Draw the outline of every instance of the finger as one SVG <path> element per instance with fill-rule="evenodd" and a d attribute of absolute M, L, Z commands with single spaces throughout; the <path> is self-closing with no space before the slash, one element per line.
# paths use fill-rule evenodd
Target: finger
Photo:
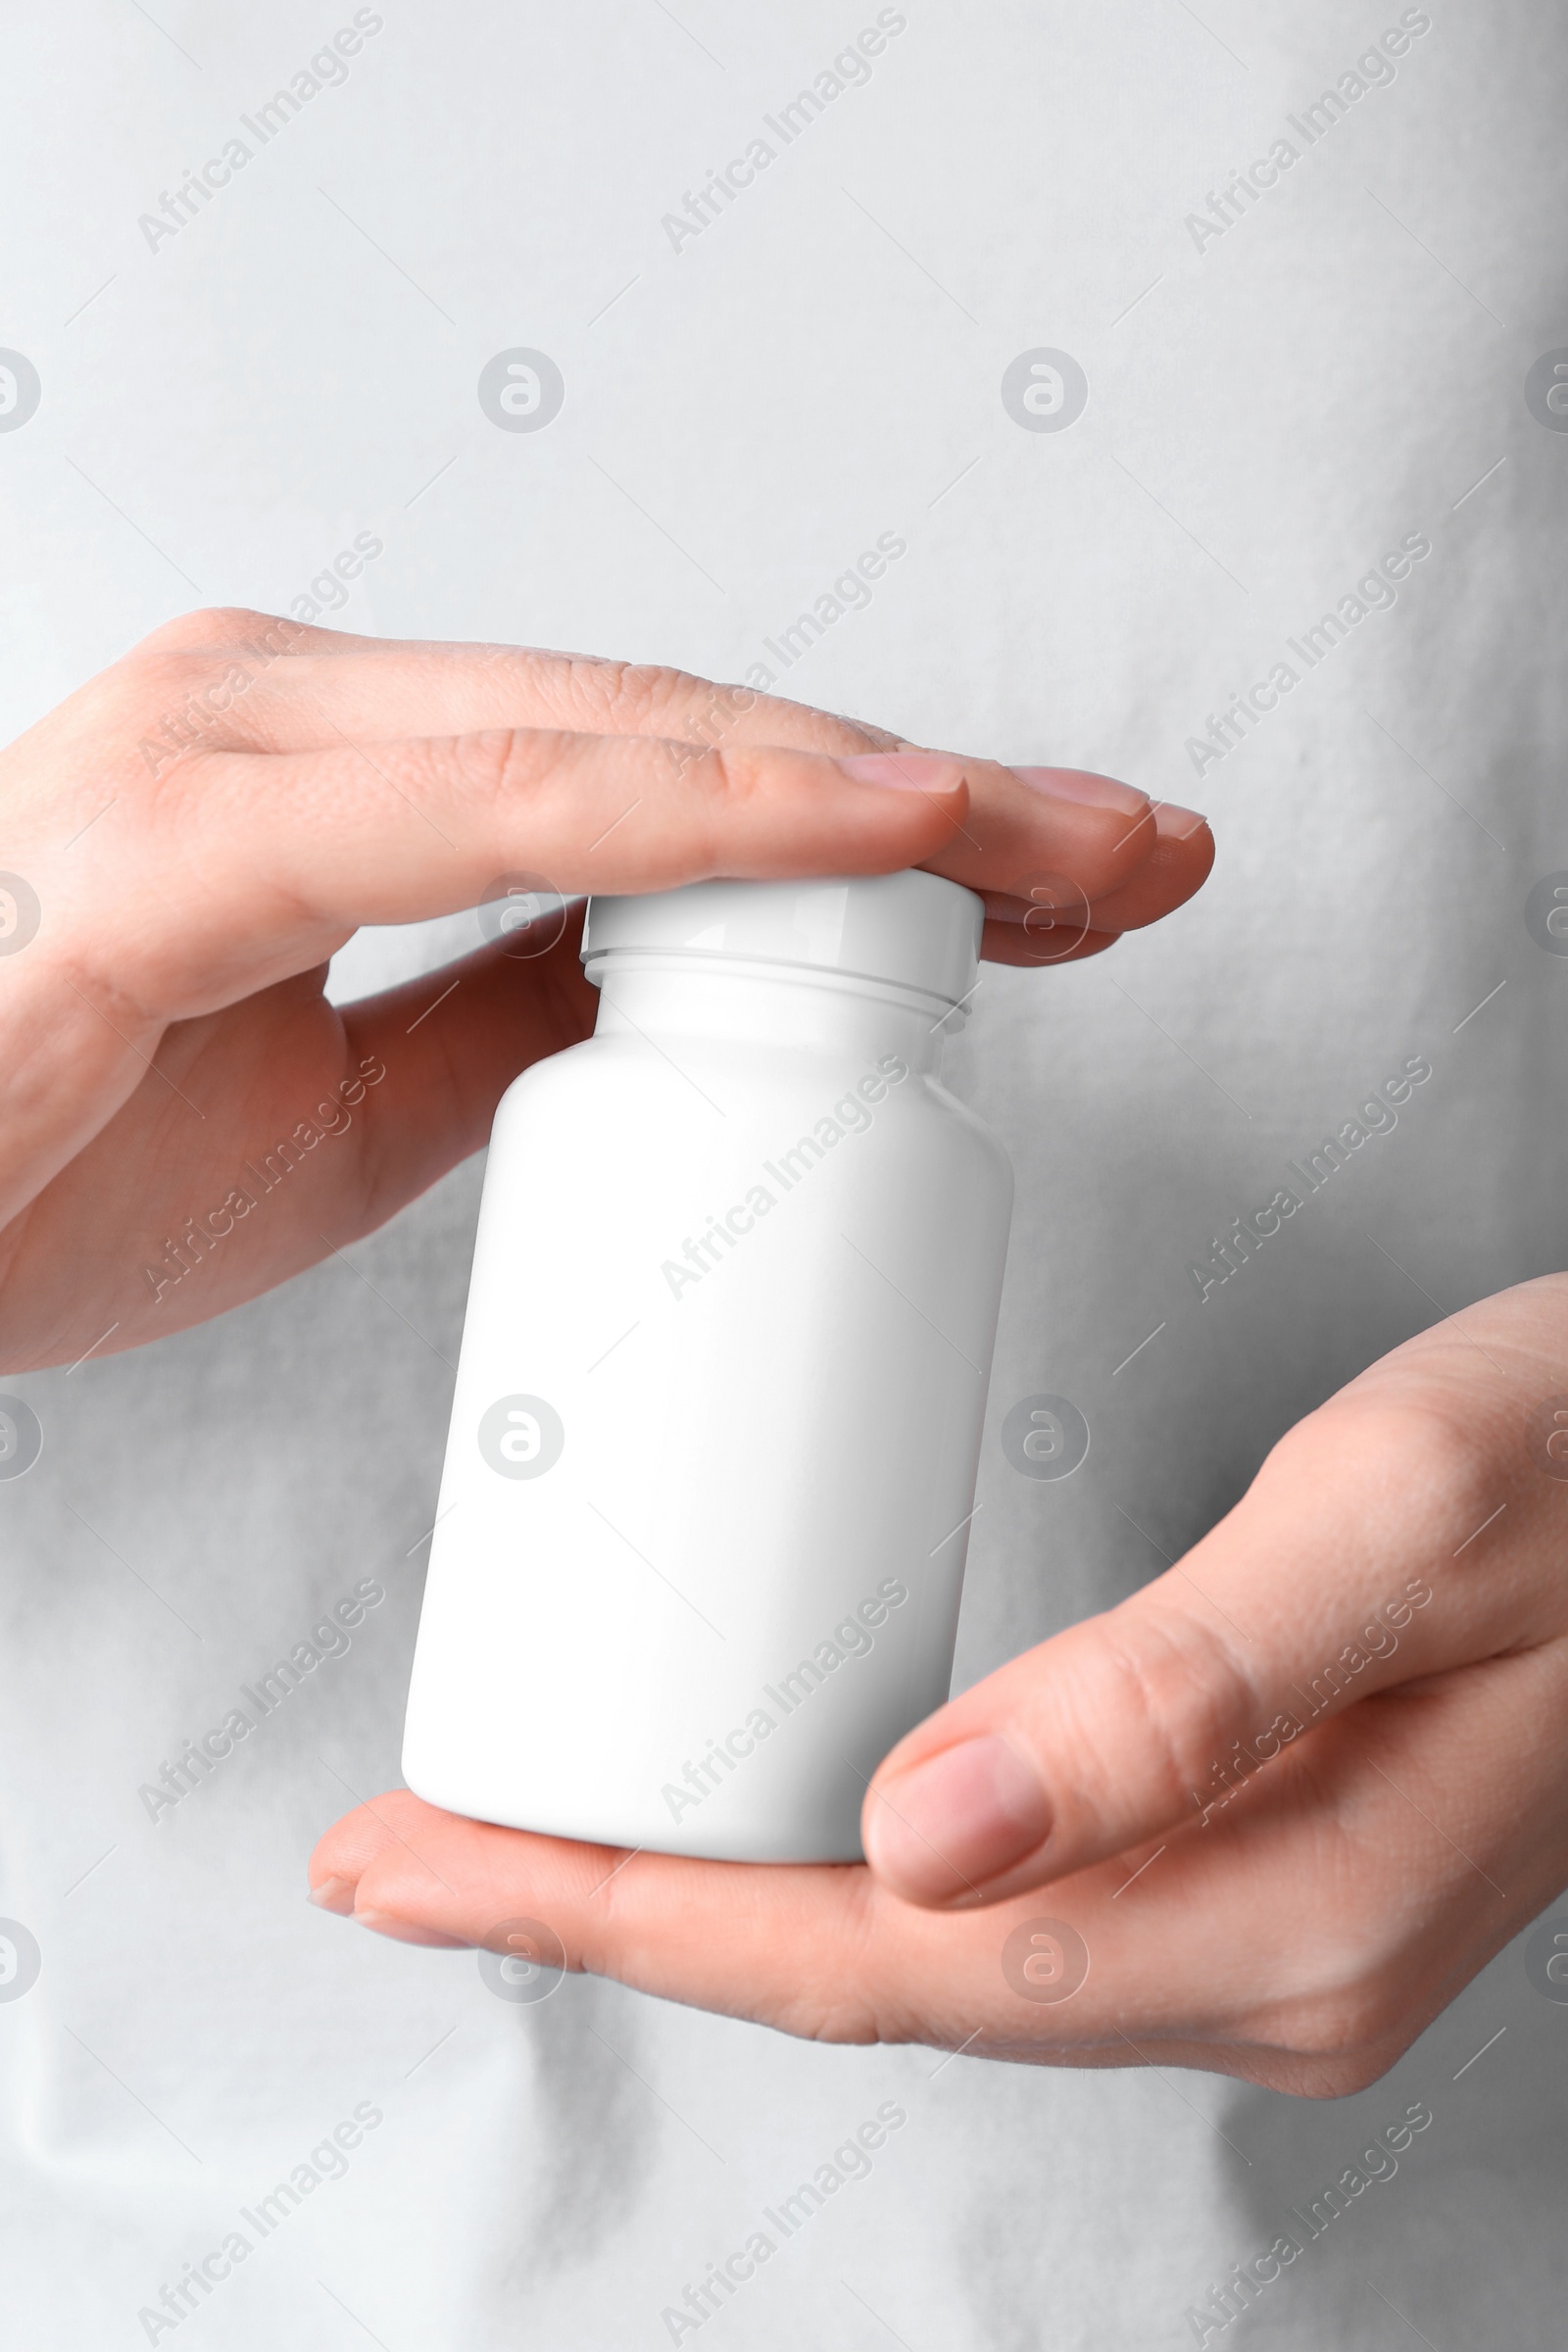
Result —
<path fill-rule="evenodd" d="M 881 729 L 742 687 L 719 685 L 671 668 L 523 649 L 381 641 L 288 626 L 281 657 L 269 657 L 260 639 L 284 627 L 263 615 L 219 612 L 171 623 L 126 660 L 154 700 L 188 711 L 160 748 L 156 727 L 143 729 L 143 742 L 158 769 L 196 749 L 243 748 L 287 753 L 359 742 L 369 752 L 384 742 L 521 727 L 651 736 L 700 750 L 774 746 L 840 755 L 869 749 L 913 751 Z M 1171 855 L 1181 831 L 1202 821 L 1175 809 L 1154 821 L 1147 795 L 1081 769 L 965 760 L 971 818 L 929 866 L 973 888 L 1025 889 L 1045 875 L 1098 901 L 1153 868 L 1134 908 L 1095 926 L 1111 932 L 1155 919 L 1196 890 L 1207 869 L 1199 851 Z"/>
<path fill-rule="evenodd" d="M 1104 933 L 1073 927 L 1066 944 L 1043 953 L 1038 936 L 1025 930 L 1020 918 L 987 919 L 983 927 L 982 957 L 987 961 L 1027 969 L 1071 962 L 1103 953 L 1118 944 L 1120 933 Z"/>
<path fill-rule="evenodd" d="M 1312 1417 L 1276 1449 L 1247 1496 L 1184 1561 L 1114 1610 L 1071 1629 L 1004 1667 L 930 1718 L 892 1751 L 872 1781 L 862 1823 L 866 1853 L 876 1873 L 909 1901 L 968 1906 L 1065 1875 L 1210 1812 L 1315 1725 L 1393 1683 L 1453 1663 L 1514 1631 L 1514 1620 L 1439 1569 L 1487 1512 L 1496 1472 L 1471 1462 L 1436 1417 L 1396 1422 L 1342 1401 Z"/>
<path fill-rule="evenodd" d="M 515 961 L 502 943 L 342 1010 L 351 1059 L 379 1059 L 389 1071 L 354 1200 L 351 1230 L 371 1232 L 488 1140 L 499 1099 L 524 1068 L 588 1037 L 595 1025 L 600 992 L 583 973 L 579 956 L 583 911 L 577 905 L 564 910 L 562 937 L 539 956 Z"/>
<path fill-rule="evenodd" d="M 256 992 L 225 1011 L 172 1025 L 160 1045 L 157 1068 L 30 1205 L 24 1247 L 13 1255 L 6 1280 L 6 1363 L 73 1363 L 93 1341 L 112 1353 L 215 1316 L 339 1251 L 377 1227 L 486 1141 L 500 1096 L 524 1067 L 578 1042 L 592 1031 L 598 997 L 578 962 L 582 907 L 565 908 L 561 936 L 545 954 L 517 961 L 501 946 L 483 949 L 431 974 L 341 1008 L 324 999 L 319 971 Z M 105 1218 L 104 1201 L 120 1201 L 122 1213 Z"/>
<path fill-rule="evenodd" d="M 1156 825 L 1156 841 L 1144 864 L 1126 884 L 1108 891 L 1094 901 L 1093 917 L 1095 928 L 1118 933 L 1141 928 L 1160 919 L 1194 896 L 1207 878 L 1214 861 L 1215 844 L 1206 820 L 1200 813 L 1165 802 L 1152 805 Z"/>
<path fill-rule="evenodd" d="M 896 772 L 801 752 L 737 749 L 681 760 L 678 748 L 646 739 L 504 730 L 494 734 L 271 758 L 226 754 L 192 761 L 153 800 L 106 810 L 67 866 L 57 828 L 30 844 L 24 862 L 46 913 L 33 950 L 9 964 L 0 1013 L 13 1054 L 0 1217 L 16 1213 L 146 1077 L 168 1021 L 196 1017 L 325 961 L 362 923 L 404 923 L 476 905 L 507 871 L 539 873 L 561 893 L 665 889 L 713 875 L 883 873 L 921 861 L 950 835 L 968 808 L 960 763 L 901 753 Z"/>
<path fill-rule="evenodd" d="M 1456 1677 L 1421 1698 L 1396 1691 L 1316 1732 L 1235 1810 L 1054 1886 L 982 1911 L 941 1912 L 903 1905 L 860 1869 L 727 1865 L 573 1843 L 460 1820 L 398 1790 L 347 1816 L 321 1838 L 310 1863 L 313 1901 L 384 1935 L 505 1950 L 508 1931 L 529 1921 L 560 1941 L 565 1963 L 656 1994 L 823 2040 L 921 2041 L 972 2054 L 1079 2066 L 1179 2064 L 1242 2077 L 1301 2095 L 1338 2095 L 1374 2080 L 1555 1890 L 1561 1867 L 1527 1816 L 1568 1794 L 1568 1721 L 1561 1704 L 1561 1669 L 1540 1653 L 1489 1663 L 1480 1693 Z M 1523 1808 L 1489 1764 L 1522 1720 L 1548 1730 L 1546 1765 Z M 1054 1938 L 1070 1977 L 1022 1964 Z"/>
<path fill-rule="evenodd" d="M 648 1993 L 816 2039 L 857 2043 L 917 2041 L 987 2055 L 1132 2065 L 1157 2054 L 1216 2069 L 1215 2051 L 1250 2005 L 1247 1970 L 1258 1960 L 1259 1928 L 1300 1962 L 1300 1929 L 1284 1902 L 1269 1903 L 1255 1851 L 1235 1870 L 1236 1830 L 1177 1853 L 1138 1914 L 1113 1907 L 1124 1868 L 1082 1875 L 1053 1892 L 1052 1912 L 1079 1931 L 1093 1962 L 1069 2005 L 1047 2013 L 1018 1994 L 1004 1956 L 1009 1935 L 1039 1911 L 1038 1896 L 984 1912 L 945 1913 L 903 1905 L 858 1866 L 744 1866 L 562 1840 L 447 1815 L 400 1788 L 349 1813 L 321 1838 L 309 1863 L 310 1898 L 318 1907 L 395 1939 L 505 1951 L 519 1930 L 532 1929 L 533 1957 L 615 1980 Z M 1292 1979 L 1282 1968 L 1268 1980 L 1283 1993 Z"/>
<path fill-rule="evenodd" d="M 346 736 L 368 743 L 526 725 L 579 732 L 649 735 L 711 750 L 744 742 L 832 752 L 897 747 L 897 738 L 878 728 L 743 687 L 715 683 L 671 667 L 518 647 L 354 637 L 243 612 L 213 612 L 172 622 L 131 651 L 120 667 L 166 719 L 164 737 L 150 724 L 146 735 L 175 758 L 183 748 L 295 751 L 325 748 Z"/>
<path fill-rule="evenodd" d="M 998 959 L 1048 962 L 1069 959 L 1081 940 L 1095 935 L 1108 943 L 1127 929 L 1140 928 L 1162 917 L 1197 892 L 1212 867 L 1215 847 L 1205 819 L 1196 812 L 1157 803 L 1152 809 L 1156 829 L 1152 846 L 1132 879 L 1090 900 L 1060 875 L 1041 877 L 1026 897 L 988 888 L 984 893 L 987 916 L 993 923 L 1019 925 L 1022 942 L 1014 939 L 1015 954 Z"/>
<path fill-rule="evenodd" d="M 505 729 L 484 734 L 280 756 L 224 755 L 193 763 L 187 788 L 147 811 L 133 840 L 111 839 L 90 867 L 98 893 L 80 885 L 67 903 L 78 954 L 146 990 L 164 1014 L 203 1009 L 214 994 L 318 962 L 360 925 L 409 922 L 472 906 L 507 870 L 530 868 L 563 895 L 672 888 L 718 874 L 742 878 L 891 871 L 925 858 L 963 821 L 968 800 L 960 761 L 902 754 L 892 773 L 880 754 L 846 761 L 789 750 L 734 749 L 682 760 L 679 747 L 650 739 Z M 150 921 L 140 894 L 127 888 L 126 856 L 181 919 Z"/>
<path fill-rule="evenodd" d="M 879 1888 L 861 1868 L 832 1866 L 753 1867 L 641 1853 L 534 1836 L 451 1816 L 399 1789 L 347 1816 L 322 1838 L 309 1863 L 313 1900 L 384 1934 L 411 1926 L 462 1943 L 506 1948 L 502 1929 L 521 1918 L 536 1920 L 561 1940 L 568 1968 L 612 1977 L 656 1995 L 826 2038 L 860 2042 L 945 2036 L 944 2012 L 963 2016 L 965 1990 L 952 1959 L 972 1924 L 910 1911 Z"/>
<path fill-rule="evenodd" d="M 1020 965 L 1064 962 L 1100 952 L 1124 930 L 1152 922 L 1179 906 L 1200 887 L 1213 863 L 1214 843 L 1200 814 L 1166 804 L 1153 804 L 1132 787 L 1083 771 L 1037 768 L 1003 769 L 990 762 L 965 760 L 970 813 L 928 867 L 982 894 L 989 918 L 983 954 L 990 959 Z"/>
<path fill-rule="evenodd" d="M 1157 848 L 1158 828 L 1149 797 L 1132 786 L 1088 772 L 1029 766 L 1007 767 L 994 761 L 965 758 L 963 767 L 970 798 L 966 817 L 935 856 L 922 861 L 928 868 L 980 893 L 999 893 L 1029 905 L 1079 911 L 1132 882 Z M 911 760 L 923 755 L 902 752 L 885 756 L 895 761 Z"/>

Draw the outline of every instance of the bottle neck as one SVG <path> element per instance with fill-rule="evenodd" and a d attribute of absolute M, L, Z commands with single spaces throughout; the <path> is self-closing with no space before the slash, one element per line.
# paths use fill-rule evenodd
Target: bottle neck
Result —
<path fill-rule="evenodd" d="M 965 1009 L 898 986 L 839 973 L 643 953 L 595 959 L 602 996 L 594 1034 L 673 1037 L 723 1044 L 753 1044 L 874 1061 L 879 1054 L 896 1053 L 913 1072 L 940 1074 L 946 1044 L 964 1025 Z"/>

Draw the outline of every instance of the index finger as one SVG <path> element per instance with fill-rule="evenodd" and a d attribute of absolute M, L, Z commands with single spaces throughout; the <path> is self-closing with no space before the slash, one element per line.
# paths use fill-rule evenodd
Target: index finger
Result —
<path fill-rule="evenodd" d="M 168 1023 L 208 1013 L 324 962 L 361 925 L 410 922 L 478 905 L 509 870 L 536 872 L 561 895 L 672 888 L 707 877 L 894 872 L 930 855 L 961 816 L 968 801 L 958 761 L 920 761 L 918 790 L 879 772 L 877 754 L 845 764 L 813 753 L 734 749 L 673 767 L 671 746 L 647 739 L 515 730 L 283 756 L 219 755 L 187 763 L 177 779 L 115 796 L 78 849 L 46 800 L 12 835 L 43 914 L 29 951 L 5 964 L 0 1025 L 13 1075 L 0 1175 L 0 1214 L 11 1215 L 73 1156 L 139 1084 Z"/>
<path fill-rule="evenodd" d="M 357 638 L 239 612 L 194 613 L 165 625 L 126 659 L 158 702 L 181 706 L 181 722 L 163 747 L 155 727 L 148 731 L 158 771 L 193 748 L 290 753 L 468 734 L 504 728 L 652 737 L 674 743 L 676 771 L 710 752 L 779 747 L 838 756 L 875 750 L 912 755 L 918 748 L 880 728 L 746 687 L 716 683 L 665 666 L 518 648 Z M 1067 909 L 1049 941 L 989 931 L 986 951 L 1017 962 L 1065 960 L 1074 908 L 1085 910 L 1072 934 L 1114 935 L 1169 911 L 1199 888 L 1212 859 L 1212 842 L 1194 812 L 1155 809 L 1137 788 L 1079 768 L 1002 763 L 964 756 L 970 811 L 926 863 L 934 871 L 989 895 L 991 914 L 1022 924 L 1042 896 Z"/>

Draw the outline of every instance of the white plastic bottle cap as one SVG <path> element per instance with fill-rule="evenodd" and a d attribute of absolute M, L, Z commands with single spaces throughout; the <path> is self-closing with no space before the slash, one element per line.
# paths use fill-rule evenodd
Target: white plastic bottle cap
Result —
<path fill-rule="evenodd" d="M 598 981 L 597 963 L 608 954 L 646 953 L 813 968 L 907 987 L 954 1005 L 970 994 L 976 978 L 984 911 L 980 897 L 959 885 L 922 871 L 906 870 L 886 875 L 770 882 L 713 880 L 660 894 L 589 899 L 580 953 L 590 980 Z"/>

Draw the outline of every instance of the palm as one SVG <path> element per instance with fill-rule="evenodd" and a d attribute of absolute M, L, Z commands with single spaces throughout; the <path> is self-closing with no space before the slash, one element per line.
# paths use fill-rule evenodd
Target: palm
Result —
<path fill-rule="evenodd" d="M 311 1864 L 318 1899 L 391 1936 L 501 1946 L 508 1921 L 543 1921 L 577 1965 L 678 1999 L 823 2038 L 914 2040 L 1060 2064 L 1184 2064 L 1304 2094 L 1340 2093 L 1373 2081 L 1563 1884 L 1568 1761 L 1568 1632 L 1560 1568 L 1568 1492 L 1535 1426 L 1567 1386 L 1568 1277 L 1547 1277 L 1480 1304 L 1397 1348 L 1280 1441 L 1243 1500 L 1176 1567 L 1107 1614 L 1079 1623 L 974 1685 L 909 1735 L 877 1769 L 864 1813 L 870 1868 L 760 1868 L 582 1846 L 456 1818 L 398 1790 L 350 1815 L 324 1836 Z M 972 1801 L 977 1752 L 998 1740 L 1050 1798 L 1045 1825 L 1004 1845 Z M 1082 1947 L 1082 1979 L 1019 1983 L 1019 1955 L 1038 1935 L 1044 1951 Z"/>
<path fill-rule="evenodd" d="M 1385 1694 L 1310 1734 L 1273 1775 L 1211 1817 L 1004 1903 L 950 1913 L 906 1905 L 861 1866 L 753 1868 L 574 1844 L 451 1817 L 404 1790 L 383 1795 L 330 1832 L 314 1867 L 359 1872 L 356 1913 L 395 1935 L 407 1920 L 431 1923 L 434 1939 L 483 1943 L 518 1915 L 542 1920 L 586 1966 L 651 1991 L 817 2039 L 913 2041 L 999 2058 L 1193 2066 L 1306 2095 L 1345 2088 L 1348 2064 L 1370 2080 L 1439 2012 L 1462 1981 L 1518 1924 L 1480 1866 L 1453 1855 L 1397 1791 L 1429 1784 L 1433 1758 L 1466 1737 L 1468 1674 L 1436 1698 Z M 1386 1907 L 1404 1921 L 1398 2006 L 1390 2012 L 1332 1979 L 1350 1923 Z M 1090 1954 L 1086 1979 L 1061 2001 L 1022 1993 L 1005 1958 L 1009 1936 L 1041 1921 L 1070 1925 Z M 1420 1898 L 1446 1857 L 1449 1905 L 1436 1929 Z M 1480 1858 L 1502 1870 L 1500 1818 Z"/>
<path fill-rule="evenodd" d="M 74 1360 L 112 1328 L 115 1350 L 202 1321 L 286 1279 L 375 1226 L 482 1142 L 499 1092 L 527 1061 L 587 1034 L 593 1000 L 564 941 L 542 972 L 483 953 L 460 964 L 453 999 L 428 1014 L 450 977 L 446 973 L 342 1009 L 325 999 L 323 966 L 270 986 L 222 1010 L 171 1025 L 128 1099 L 8 1228 L 4 1290 L 8 1352 L 17 1364 Z"/>

